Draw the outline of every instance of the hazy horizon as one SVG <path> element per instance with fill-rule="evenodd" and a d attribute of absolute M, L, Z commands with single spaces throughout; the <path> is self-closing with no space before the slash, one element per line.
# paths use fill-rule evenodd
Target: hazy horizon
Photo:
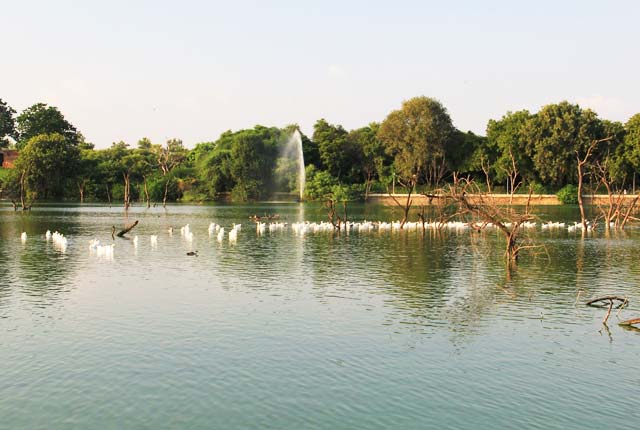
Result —
<path fill-rule="evenodd" d="M 438 99 L 446 106 L 457 128 L 484 134 L 487 121 L 511 110 L 537 110 L 545 104 L 567 100 L 595 110 L 601 117 L 623 122 L 639 111 L 640 89 L 635 80 L 640 60 L 634 53 L 640 32 L 634 20 L 640 14 L 640 4 L 630 1 L 597 2 L 593 1 L 540 2 L 528 7 L 505 1 L 447 3 L 407 1 L 397 3 L 354 1 L 345 4 L 333 0 L 306 7 L 292 1 L 188 2 L 125 2 L 95 3 L 27 1 L 3 4 L 2 25 L 6 42 L 0 82 L 0 97 L 18 111 L 40 101 L 55 106 L 99 149 L 121 139 L 131 144 L 145 136 L 158 143 L 177 136 L 190 148 L 197 142 L 216 140 L 224 130 L 298 123 L 305 134 L 311 135 L 314 122 L 321 118 L 351 130 L 382 119 L 408 98 L 424 95 Z"/>

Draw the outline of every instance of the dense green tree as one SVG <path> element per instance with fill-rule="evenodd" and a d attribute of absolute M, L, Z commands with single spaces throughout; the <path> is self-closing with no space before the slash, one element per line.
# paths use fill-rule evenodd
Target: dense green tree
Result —
<path fill-rule="evenodd" d="M 338 185 L 338 180 L 327 171 L 317 169 L 313 164 L 306 167 L 306 177 L 307 181 L 305 189 L 305 198 L 311 200 L 320 200 L 329 198 L 332 195 L 334 187 Z"/>
<path fill-rule="evenodd" d="M 70 144 L 77 145 L 81 139 L 78 132 L 74 126 L 66 120 L 60 111 L 55 107 L 47 105 L 43 103 L 38 103 L 26 109 L 18 116 L 16 121 L 19 138 L 17 145 L 20 150 L 32 137 L 42 134 L 49 134 L 56 133 L 62 135 Z"/>
<path fill-rule="evenodd" d="M 231 190 L 235 184 L 231 174 L 231 150 L 216 148 L 208 153 L 206 156 L 200 156 L 196 165 L 196 169 L 198 173 L 198 177 L 202 186 L 204 193 L 212 198 L 217 198 L 223 193 Z"/>
<path fill-rule="evenodd" d="M 446 146 L 446 153 L 447 165 L 450 171 L 460 174 L 468 174 L 474 176 L 483 175 L 484 169 L 489 169 L 496 157 L 495 152 L 488 144 L 486 137 L 477 135 L 470 131 L 464 132 L 456 130 L 452 139 L 452 143 Z"/>
<path fill-rule="evenodd" d="M 545 106 L 528 121 L 526 134 L 528 153 L 541 180 L 557 188 L 568 183 L 574 183 L 577 179 L 577 158 L 586 153 L 587 149 L 593 141 L 602 138 L 604 133 L 602 123 L 594 112 L 590 110 L 584 110 L 578 106 L 564 101 L 560 103 Z"/>
<path fill-rule="evenodd" d="M 507 181 L 507 188 L 508 192 L 514 192 L 518 185 L 523 182 L 531 183 L 535 181 L 534 167 L 531 156 L 532 152 L 528 140 L 527 128 L 533 116 L 526 110 L 514 112 L 508 112 L 499 120 L 489 120 L 487 127 L 487 144 L 494 149 L 497 156 L 492 165 L 496 180 L 500 182 Z"/>
<path fill-rule="evenodd" d="M 163 206 L 166 207 L 167 200 L 170 186 L 175 179 L 174 175 L 170 175 L 173 169 L 181 165 L 187 158 L 187 151 L 183 144 L 182 140 L 173 138 L 167 141 L 165 146 L 156 146 L 154 151 L 158 165 L 165 180 L 164 181 Z"/>
<path fill-rule="evenodd" d="M 151 207 L 150 206 L 149 179 L 158 171 L 158 165 L 156 155 L 158 151 L 157 148 L 154 152 L 154 146 L 149 138 L 143 138 L 138 141 L 137 147 L 134 151 L 136 155 L 134 170 L 135 173 L 142 181 L 144 196 L 147 208 Z M 156 148 L 160 145 L 155 145 Z"/>
<path fill-rule="evenodd" d="M 7 147 L 11 143 L 10 138 L 14 141 L 18 141 L 18 134 L 16 129 L 14 116 L 16 111 L 12 108 L 4 101 L 0 98 L 0 149 Z"/>
<path fill-rule="evenodd" d="M 423 180 L 432 185 L 437 185 L 444 176 L 446 169 L 446 147 L 454 135 L 455 129 L 445 107 L 437 100 L 425 97 L 417 97 L 403 102 L 401 109 L 391 112 L 380 126 L 378 136 L 385 145 L 388 153 L 393 157 L 395 172 L 404 184 L 411 185 Z"/>
<path fill-rule="evenodd" d="M 374 180 L 382 178 L 389 174 L 388 169 L 392 162 L 391 158 L 386 152 L 384 146 L 378 137 L 378 132 L 380 127 L 380 123 L 372 123 L 367 126 L 351 131 L 348 136 L 350 141 L 354 148 L 354 153 L 357 152 L 361 161 L 360 166 L 365 186 L 364 190 L 365 198 L 366 199 L 371 189 Z"/>
<path fill-rule="evenodd" d="M 66 186 L 72 182 L 76 174 L 80 157 L 80 151 L 76 145 L 71 143 L 61 134 L 55 133 L 51 134 L 41 134 L 31 138 L 24 145 L 16 162 L 16 170 L 24 174 L 25 184 L 34 197 L 43 198 L 59 198 L 63 197 Z"/>
<path fill-rule="evenodd" d="M 87 188 L 91 186 L 95 187 L 100 179 L 98 173 L 98 167 L 101 161 L 101 154 L 99 151 L 95 151 L 90 145 L 80 145 L 79 152 L 79 158 L 75 175 L 75 179 L 81 203 L 84 203 Z"/>
<path fill-rule="evenodd" d="M 348 132 L 340 125 L 335 125 L 329 124 L 325 119 L 319 119 L 314 126 L 313 141 L 318 145 L 319 153 L 322 166 L 326 170 L 340 181 L 351 182 L 357 181 L 361 177 L 360 166 L 363 154 L 360 147 L 354 143 L 354 140 L 349 138 Z"/>
<path fill-rule="evenodd" d="M 243 201 L 258 199 L 266 195 L 265 184 L 267 183 L 271 173 L 268 161 L 263 155 L 265 152 L 265 144 L 258 134 L 254 133 L 243 133 L 236 136 L 231 149 L 231 158 L 230 171 L 235 184 L 232 190 L 232 195 L 234 200 Z"/>
<path fill-rule="evenodd" d="M 634 172 L 640 171 L 640 112 L 631 117 L 625 124 L 624 151 L 629 162 Z"/>

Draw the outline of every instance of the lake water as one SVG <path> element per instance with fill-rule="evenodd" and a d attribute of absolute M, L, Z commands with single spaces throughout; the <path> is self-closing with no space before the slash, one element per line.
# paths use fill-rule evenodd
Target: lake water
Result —
<path fill-rule="evenodd" d="M 583 239 L 564 231 L 538 231 L 535 241 L 545 247 L 536 257 L 525 255 L 508 278 L 502 261 L 503 239 L 496 233 L 414 232 L 320 233 L 298 236 L 290 229 L 258 235 L 249 215 L 278 212 L 286 222 L 326 219 L 321 205 L 268 204 L 263 205 L 177 206 L 150 209 L 133 208 L 126 220 L 121 209 L 98 206 L 42 206 L 25 215 L 0 206 L 0 428 L 19 429 L 214 429 L 494 429 L 498 428 L 579 429 L 633 428 L 640 419 L 637 397 L 640 389 L 640 332 L 619 327 L 618 320 L 640 317 L 640 231 L 633 228 L 607 239 L 601 231 Z M 128 236 L 139 236 L 137 248 L 131 240 L 116 239 L 113 259 L 89 251 L 90 239 L 111 243 L 111 225 L 121 226 L 136 219 L 141 222 Z M 611 315 L 607 330 L 601 322 L 606 311 L 583 306 L 587 298 L 608 294 L 629 296 L 630 307 Z M 395 220 L 401 215 L 389 208 L 356 205 L 350 209 L 352 219 Z M 208 237 L 208 223 L 243 224 L 236 244 Z M 536 208 L 542 219 L 577 220 L 576 208 Z M 69 239 L 65 250 L 44 239 L 45 230 L 58 230 Z M 180 236 L 179 227 L 189 223 L 195 239 L 190 243 Z M 159 235 L 156 248 L 149 243 L 152 234 Z M 195 249 L 199 257 L 185 255 Z"/>

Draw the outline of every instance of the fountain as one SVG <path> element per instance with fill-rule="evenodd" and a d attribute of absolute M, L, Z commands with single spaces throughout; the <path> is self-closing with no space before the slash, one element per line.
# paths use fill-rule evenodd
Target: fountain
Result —
<path fill-rule="evenodd" d="M 281 153 L 281 157 L 296 161 L 297 168 L 299 195 L 299 199 L 301 202 L 304 198 L 304 192 L 306 179 L 305 174 L 305 169 L 301 135 L 298 129 L 296 128 L 283 147 Z"/>

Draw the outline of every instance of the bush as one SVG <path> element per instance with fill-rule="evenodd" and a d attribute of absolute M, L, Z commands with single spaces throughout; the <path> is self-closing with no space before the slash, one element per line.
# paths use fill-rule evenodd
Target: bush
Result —
<path fill-rule="evenodd" d="M 332 193 L 334 201 L 353 201 L 362 200 L 364 192 L 364 184 L 352 184 L 350 185 L 334 185 L 332 188 Z"/>
<path fill-rule="evenodd" d="M 332 194 L 333 188 L 334 186 L 338 185 L 338 181 L 327 171 L 319 171 L 312 165 L 306 167 L 306 176 L 307 178 L 305 190 L 305 197 L 310 200 L 318 200 L 323 199 Z"/>
<path fill-rule="evenodd" d="M 578 204 L 578 190 L 576 186 L 571 184 L 569 184 L 564 187 L 558 191 L 557 196 L 560 201 L 564 204 Z"/>

